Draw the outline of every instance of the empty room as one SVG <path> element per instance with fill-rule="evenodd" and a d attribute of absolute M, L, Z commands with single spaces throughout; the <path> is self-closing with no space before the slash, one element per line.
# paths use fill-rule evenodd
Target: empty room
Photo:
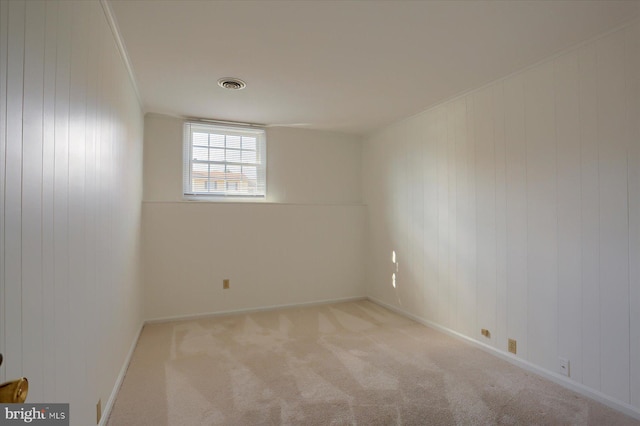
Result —
<path fill-rule="evenodd" d="M 0 423 L 121 426 L 228 425 L 640 425 L 640 1 L 432 1 L 0 0 Z"/>

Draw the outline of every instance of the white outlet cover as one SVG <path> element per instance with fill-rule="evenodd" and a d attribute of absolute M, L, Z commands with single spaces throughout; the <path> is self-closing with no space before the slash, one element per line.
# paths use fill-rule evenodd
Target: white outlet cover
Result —
<path fill-rule="evenodd" d="M 560 373 L 568 377 L 570 376 L 570 363 L 568 359 L 563 358 L 559 358 L 559 369 Z"/>

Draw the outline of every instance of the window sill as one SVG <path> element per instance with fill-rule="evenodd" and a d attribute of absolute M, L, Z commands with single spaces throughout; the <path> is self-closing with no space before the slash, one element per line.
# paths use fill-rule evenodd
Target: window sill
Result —
<path fill-rule="evenodd" d="M 232 196 L 199 195 L 189 195 L 185 194 L 182 198 L 183 201 L 188 202 L 197 202 L 220 203 L 266 203 L 266 197 L 254 197 Z"/>

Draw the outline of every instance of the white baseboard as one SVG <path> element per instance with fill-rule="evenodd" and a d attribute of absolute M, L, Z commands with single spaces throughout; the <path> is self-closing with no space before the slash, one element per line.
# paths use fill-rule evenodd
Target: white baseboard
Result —
<path fill-rule="evenodd" d="M 102 411 L 101 419 L 98 426 L 106 426 L 109 417 L 119 391 L 129 366 L 131 359 L 144 326 L 145 322 L 143 321 L 140 325 L 138 331 L 135 336 L 120 371 L 108 400 Z"/>
<path fill-rule="evenodd" d="M 613 409 L 623 413 L 640 421 L 640 409 L 622 401 L 617 400 L 601 392 L 588 387 L 559 374 L 545 369 L 506 352 L 501 351 L 493 347 L 478 341 L 460 333 L 438 324 L 407 312 L 395 306 L 386 303 L 368 295 L 368 300 L 401 315 L 411 319 L 426 326 L 437 330 L 456 338 L 467 342 L 490 354 L 498 357 L 514 365 L 552 381 L 566 388 L 576 392 L 586 397 L 597 401 Z"/>
<path fill-rule="evenodd" d="M 297 303 L 278 305 L 272 305 L 264 307 L 249 308 L 233 310 L 209 312 L 194 314 L 190 314 L 156 318 L 146 320 L 145 324 L 161 323 L 166 322 L 188 320 L 205 318 L 209 317 L 224 316 L 238 314 L 242 314 L 292 308 L 303 307 L 307 307 L 327 304 L 366 300 L 367 296 L 355 296 L 336 299 L 329 299 L 317 301 Z"/>

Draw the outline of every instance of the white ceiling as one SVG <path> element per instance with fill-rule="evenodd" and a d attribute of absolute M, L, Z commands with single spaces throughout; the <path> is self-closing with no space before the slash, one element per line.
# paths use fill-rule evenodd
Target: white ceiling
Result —
<path fill-rule="evenodd" d="M 640 14 L 640 1 L 253 1 L 164 1 L 110 0 L 136 79 L 146 112 L 278 125 L 296 125 L 301 127 L 364 134 L 404 117 L 410 116 L 455 95 L 511 73 L 633 18 Z M 247 88 L 241 91 L 228 91 L 217 86 L 217 79 L 231 76 L 247 81 Z"/>

